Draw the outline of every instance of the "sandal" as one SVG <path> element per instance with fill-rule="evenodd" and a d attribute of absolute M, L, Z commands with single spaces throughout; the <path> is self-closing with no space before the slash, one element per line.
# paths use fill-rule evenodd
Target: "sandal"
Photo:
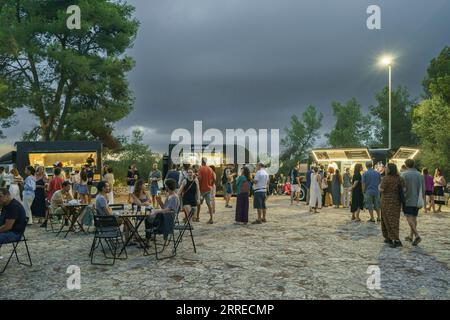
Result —
<path fill-rule="evenodd" d="M 421 239 L 422 238 L 419 237 L 415 238 L 415 239 L 412 243 L 413 246 L 417 246 L 421 241 Z"/>
<path fill-rule="evenodd" d="M 208 224 L 213 224 L 213 220 L 211 218 L 208 222 Z"/>
<path fill-rule="evenodd" d="M 411 237 L 407 236 L 407 238 L 406 236 L 404 240 L 409 242 L 413 242 L 413 239 Z"/>
<path fill-rule="evenodd" d="M 267 221 L 267 220 L 263 218 L 261 221 L 261 222 L 266 223 Z"/>

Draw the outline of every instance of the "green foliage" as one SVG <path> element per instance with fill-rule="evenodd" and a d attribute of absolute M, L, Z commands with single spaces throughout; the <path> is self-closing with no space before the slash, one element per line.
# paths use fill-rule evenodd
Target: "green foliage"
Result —
<path fill-rule="evenodd" d="M 427 75 L 423 82 L 424 89 L 429 99 L 432 96 L 441 97 L 448 105 L 450 102 L 450 47 L 446 46 L 441 52 L 439 56 L 431 60 L 430 65 L 427 70 Z"/>
<path fill-rule="evenodd" d="M 296 161 L 303 161 L 308 159 L 310 151 L 319 135 L 319 131 L 321 127 L 323 118 L 323 114 L 317 112 L 317 109 L 311 105 L 302 113 L 302 120 L 299 120 L 297 116 L 293 115 L 290 122 L 291 128 L 285 128 L 286 137 L 282 139 L 281 143 L 284 149 L 281 154 L 280 161 L 281 159 L 281 172 L 286 173 L 293 166 Z"/>
<path fill-rule="evenodd" d="M 392 148 L 395 149 L 404 146 L 416 146 L 418 141 L 416 136 L 412 132 L 412 112 L 416 104 L 415 100 L 411 99 L 409 94 L 406 88 L 399 86 L 397 89 L 392 91 Z M 377 105 L 369 107 L 370 112 L 374 119 L 374 136 L 376 139 L 371 147 L 387 147 L 388 145 L 389 108 L 388 87 L 385 87 L 382 91 L 377 93 L 376 96 Z"/>
<path fill-rule="evenodd" d="M 372 124 L 370 116 L 366 115 L 365 117 L 361 111 L 361 106 L 354 97 L 344 105 L 338 102 L 332 102 L 333 114 L 336 120 L 336 123 L 334 129 L 326 135 L 329 145 L 336 148 L 347 147 L 369 146 L 372 142 L 372 136 L 371 134 Z"/>
<path fill-rule="evenodd" d="M 118 144 L 112 135 L 112 124 L 125 117 L 132 110 L 133 98 L 128 86 L 126 75 L 134 66 L 133 60 L 124 54 L 126 49 L 131 47 L 138 29 L 138 22 L 132 18 L 134 8 L 122 1 L 54 0 L 39 1 L 31 0 L 16 1 L 12 0 L 0 0 L 0 78 L 6 82 L 8 94 L 12 99 L 6 101 L 2 107 L 11 110 L 18 107 L 25 107 L 39 120 L 39 125 L 24 136 L 29 139 L 54 140 L 100 139 L 107 147 L 117 148 Z M 71 4 L 80 6 L 82 19 L 80 30 L 69 30 L 66 25 L 67 15 L 66 10 Z"/>
<path fill-rule="evenodd" d="M 128 167 L 134 163 L 137 167 L 141 178 L 147 181 L 150 172 L 154 163 L 158 163 L 159 170 L 162 170 L 162 164 L 160 155 L 151 151 L 148 145 L 144 144 L 143 139 L 143 132 L 139 130 L 134 130 L 130 137 L 123 136 L 119 138 L 122 146 L 122 149 L 114 151 L 109 151 L 106 157 L 111 159 L 103 162 L 113 168 L 115 177 L 119 184 L 125 185 Z"/>
<path fill-rule="evenodd" d="M 446 103 L 442 97 L 433 97 L 433 98 L 422 101 L 414 111 L 414 121 L 413 130 L 417 135 L 421 142 L 421 148 L 420 159 L 422 164 L 429 168 L 432 173 L 436 167 L 441 169 L 446 177 L 450 177 L 450 104 Z"/>

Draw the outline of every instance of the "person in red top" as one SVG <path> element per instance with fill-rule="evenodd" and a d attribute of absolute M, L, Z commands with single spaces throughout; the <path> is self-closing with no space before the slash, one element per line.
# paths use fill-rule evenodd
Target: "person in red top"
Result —
<path fill-rule="evenodd" d="M 60 167 L 56 167 L 54 170 L 54 175 L 50 182 L 49 181 L 47 197 L 50 201 L 52 198 L 53 194 L 57 191 L 62 189 L 62 184 L 64 181 L 64 179 L 60 176 L 61 172 L 61 168 Z"/>
<path fill-rule="evenodd" d="M 213 170 L 208 166 L 207 167 L 207 162 L 206 158 L 202 158 L 202 164 L 198 172 L 199 187 L 201 195 L 200 205 L 198 205 L 196 221 L 199 221 L 199 217 L 201 205 L 205 199 L 209 211 L 210 217 L 210 221 L 209 219 L 208 224 L 213 224 L 213 213 L 211 203 L 211 193 L 213 186 L 215 182 L 216 176 Z"/>

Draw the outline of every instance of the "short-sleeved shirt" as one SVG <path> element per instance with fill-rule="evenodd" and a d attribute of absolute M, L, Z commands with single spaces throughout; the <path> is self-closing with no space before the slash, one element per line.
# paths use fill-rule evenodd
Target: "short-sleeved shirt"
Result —
<path fill-rule="evenodd" d="M 211 168 L 205 165 L 202 165 L 199 170 L 198 173 L 199 180 L 200 186 L 199 184 L 200 192 L 202 193 L 211 191 L 213 186 L 214 174 Z"/>
<path fill-rule="evenodd" d="M 96 197 L 96 202 L 95 202 L 97 214 L 100 215 L 108 215 L 109 213 L 107 209 L 108 207 L 108 202 L 106 198 L 103 195 L 99 194 Z"/>
<path fill-rule="evenodd" d="M 50 205 L 52 210 L 56 210 L 57 208 L 61 206 L 61 204 L 65 201 L 69 201 L 73 199 L 72 195 L 69 193 L 63 193 L 63 190 L 57 190 L 53 195 L 51 199 Z"/>
<path fill-rule="evenodd" d="M 176 185 L 176 189 L 180 188 L 179 187 L 180 173 L 179 171 L 172 170 L 168 172 L 165 179 L 173 179 L 175 181 Z"/>
<path fill-rule="evenodd" d="M 25 210 L 21 203 L 15 199 L 12 199 L 8 205 L 3 206 L 1 211 L 0 218 L 0 226 L 3 226 L 7 220 L 15 220 L 13 225 L 11 231 L 15 233 L 20 234 L 24 232 L 26 227 L 26 215 Z"/>
<path fill-rule="evenodd" d="M 158 185 L 158 181 L 153 181 L 152 179 L 154 178 L 161 179 L 162 175 L 160 171 L 158 170 L 154 171 L 152 171 L 149 178 L 150 178 L 152 186 L 153 185 Z"/>
<path fill-rule="evenodd" d="M 47 195 L 50 200 L 52 199 L 53 194 L 57 191 L 62 189 L 62 184 L 64 181 L 64 179 L 58 176 L 54 177 L 53 177 L 49 184 L 49 190 Z"/>
<path fill-rule="evenodd" d="M 177 211 L 179 207 L 179 200 L 177 195 L 175 194 L 174 194 L 166 198 L 163 208 L 164 206 L 164 209 L 169 209 L 172 211 L 178 212 Z"/>
<path fill-rule="evenodd" d="M 352 179 L 349 173 L 344 173 L 343 178 L 343 187 L 346 188 L 350 188 L 352 185 Z"/>
<path fill-rule="evenodd" d="M 372 168 L 371 168 L 362 175 L 362 182 L 365 186 L 365 193 L 371 196 L 379 196 L 379 191 L 378 187 L 381 182 L 381 177 L 380 173 L 376 171 Z"/>
<path fill-rule="evenodd" d="M 407 207 L 418 207 L 418 201 L 421 191 L 424 196 L 424 180 L 422 175 L 415 169 L 408 169 L 401 173 L 401 177 L 403 178 L 406 188 L 405 197 L 405 203 Z"/>
<path fill-rule="evenodd" d="M 258 170 L 254 178 L 255 182 L 256 180 L 256 185 L 254 189 L 254 192 L 267 192 L 266 188 L 269 177 L 268 173 L 263 169 L 259 169 L 261 170 Z"/>

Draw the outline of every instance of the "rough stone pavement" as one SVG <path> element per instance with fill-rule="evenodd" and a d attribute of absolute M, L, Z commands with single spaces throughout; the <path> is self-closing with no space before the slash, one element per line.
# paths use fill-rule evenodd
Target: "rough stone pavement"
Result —
<path fill-rule="evenodd" d="M 93 234 L 70 234 L 67 239 L 59 238 L 35 225 L 27 230 L 33 262 L 33 268 L 19 266 L 13 259 L 5 274 L 0 275 L 0 299 L 450 299 L 450 293 L 450 238 L 450 213 L 419 215 L 419 227 L 423 240 L 419 247 L 413 247 L 405 242 L 402 248 L 393 249 L 383 243 L 379 224 L 364 222 L 360 224 L 350 222 L 350 215 L 347 209 L 325 208 L 318 214 L 309 213 L 305 205 L 290 206 L 288 197 L 279 196 L 271 198 L 268 204 L 268 220 L 267 224 L 242 226 L 234 225 L 234 209 L 225 209 L 222 200 L 217 201 L 218 211 L 213 225 L 206 224 L 207 216 L 203 215 L 200 222 L 193 225 L 198 254 L 194 254 L 189 238 L 185 237 L 175 258 L 157 262 L 154 256 L 144 256 L 138 248 L 130 246 L 128 260 L 116 262 L 114 266 L 91 266 L 88 256 Z M 78 265 L 81 271 L 81 290 L 68 290 L 66 284 L 68 277 L 67 268 L 71 265 Z M 368 268 L 372 265 L 378 266 L 380 270 L 381 290 L 371 290 L 367 288 Z M 407 225 L 402 216 L 401 225 L 401 238 L 407 235 Z M 2 247 L 0 253 L 4 257 L 0 262 L 2 267 L 10 247 Z M 368 213 L 362 213 L 363 222 L 368 217 Z M 256 217 L 252 209 L 250 216 L 251 221 Z"/>

